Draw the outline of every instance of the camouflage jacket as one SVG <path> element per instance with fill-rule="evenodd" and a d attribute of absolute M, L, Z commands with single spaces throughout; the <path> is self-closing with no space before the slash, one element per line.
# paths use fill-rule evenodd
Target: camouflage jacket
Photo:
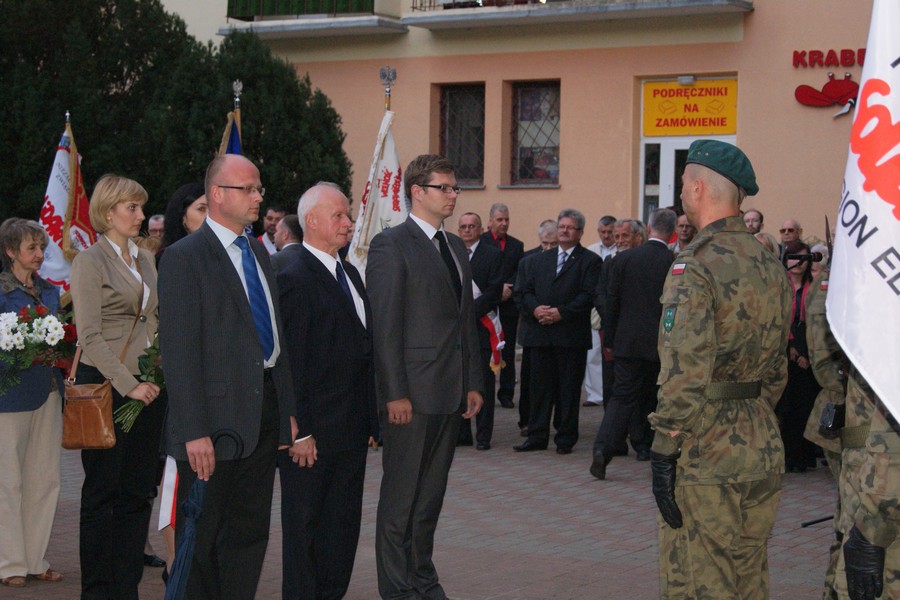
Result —
<path fill-rule="evenodd" d="M 853 489 L 841 489 L 842 502 L 846 508 L 842 511 L 848 518 L 847 528 L 853 523 L 870 542 L 882 547 L 889 547 L 900 535 L 900 436 L 896 422 L 864 379 L 854 369 L 849 380 L 846 399 L 847 408 L 845 434 L 860 433 L 856 440 L 851 441 L 845 438 L 843 455 L 848 458 L 851 464 L 859 464 L 857 468 L 852 468 L 844 479 Z"/>
<path fill-rule="evenodd" d="M 749 234 L 739 216 L 716 221 L 701 230 L 691 244 L 678 256 L 668 275 L 662 296 L 663 314 L 660 324 L 658 348 L 661 362 L 658 410 L 648 417 L 656 432 L 652 450 L 669 455 L 681 450 L 676 479 L 679 485 L 728 483 L 759 480 L 784 471 L 784 452 L 774 408 L 787 382 L 787 349 L 792 295 L 786 271 L 775 256 Z"/>
<path fill-rule="evenodd" d="M 839 372 L 842 366 L 843 352 L 833 336 L 827 319 L 825 306 L 829 273 L 824 271 L 811 283 L 806 300 L 807 345 L 809 349 L 810 364 L 816 379 L 822 389 L 818 395 L 808 420 L 804 434 L 805 438 L 823 448 L 837 453 L 841 452 L 840 438 L 828 439 L 819 434 L 820 421 L 823 411 L 827 403 L 844 404 L 844 384 Z"/>

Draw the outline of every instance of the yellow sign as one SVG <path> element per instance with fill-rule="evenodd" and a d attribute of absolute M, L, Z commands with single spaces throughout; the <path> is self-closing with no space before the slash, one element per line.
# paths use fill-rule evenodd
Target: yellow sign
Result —
<path fill-rule="evenodd" d="M 692 85 L 681 85 L 675 81 L 657 82 L 645 82 L 643 88 L 643 133 L 644 137 L 671 136 L 725 135 L 736 133 L 737 102 L 737 79 L 717 79 L 715 80 L 698 80 Z"/>

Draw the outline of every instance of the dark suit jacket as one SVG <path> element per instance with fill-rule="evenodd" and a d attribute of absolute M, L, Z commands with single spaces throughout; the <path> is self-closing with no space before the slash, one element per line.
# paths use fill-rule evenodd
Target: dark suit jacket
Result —
<path fill-rule="evenodd" d="M 160 309 L 159 337 L 168 393 L 168 412 L 166 430 L 166 452 L 178 460 L 187 460 L 184 443 L 227 429 L 235 431 L 243 442 L 243 457 L 249 456 L 257 445 L 262 412 L 264 377 L 264 361 L 246 292 L 226 251 L 208 224 L 204 223 L 200 229 L 167 248 L 160 265 L 159 285 Z M 280 354 L 272 373 L 278 396 L 279 414 L 279 445 L 292 443 L 289 416 L 294 414 L 294 394 L 288 363 L 288 348 L 282 331 L 277 287 L 266 250 L 258 240 L 250 237 L 250 245 L 264 273 L 275 307 L 275 326 L 279 335 Z M 216 447 L 216 460 L 228 460 L 234 458 L 234 446 L 223 439 Z"/>
<path fill-rule="evenodd" d="M 582 348 L 588 349 L 592 346 L 590 320 L 590 312 L 599 275 L 601 260 L 599 256 L 577 244 L 558 275 L 556 271 L 558 250 L 535 254 L 527 259 L 526 265 L 520 267 L 514 293 L 522 312 L 522 323 L 519 340 L 522 346 L 534 347 L 547 346 Z M 551 325 L 540 325 L 533 315 L 534 309 L 541 305 L 558 308 L 562 320 Z"/>
<path fill-rule="evenodd" d="M 507 234 L 503 250 L 502 251 L 504 259 L 503 264 L 503 283 L 515 284 L 517 277 L 518 266 L 524 254 L 524 246 L 523 242 Z M 518 309 L 513 299 L 500 303 L 500 310 L 501 316 L 515 318 L 518 314 Z M 481 244 L 489 245 L 499 249 L 499 245 L 490 231 L 486 231 L 480 238 Z"/>
<path fill-rule="evenodd" d="M 388 229 L 375 236 L 369 250 L 366 272 L 366 280 L 375 320 L 373 327 L 378 407 L 384 409 L 387 402 L 409 397 L 414 411 L 421 414 L 451 414 L 459 409 L 469 391 L 481 389 L 480 353 L 473 311 L 471 271 L 464 244 L 457 236 L 447 233 L 449 244 L 461 268 L 462 298 L 459 304 L 448 271 L 435 245 L 411 218 L 402 224 Z"/>
<path fill-rule="evenodd" d="M 285 247 L 280 251 L 270 256 L 270 261 L 274 272 L 276 276 L 280 273 L 290 264 L 296 259 L 302 247 L 302 243 L 295 243 Z"/>
<path fill-rule="evenodd" d="M 663 243 L 651 240 L 639 246 L 620 252 L 611 263 L 607 290 L 604 323 L 604 344 L 612 349 L 615 357 L 659 361 L 657 346 L 658 331 L 662 308 L 660 300 L 667 275 L 674 259 L 674 253 Z"/>
<path fill-rule="evenodd" d="M 294 258 L 277 277 L 284 323 L 285 343 L 291 348 L 290 366 L 293 376 L 299 437 L 314 435 L 318 452 L 330 452 L 365 447 L 369 436 L 377 435 L 372 338 L 369 332 L 373 321 L 369 300 L 358 271 L 347 262 L 342 263 L 350 284 L 354 286 L 364 302 L 367 327 L 363 326 L 352 303 L 334 277 L 316 256 L 302 245 Z"/>
<path fill-rule="evenodd" d="M 483 294 L 473 301 L 473 314 L 478 326 L 479 343 L 482 348 L 491 349 L 490 335 L 487 329 L 479 322 L 480 318 L 492 310 L 496 310 L 499 304 L 503 285 L 503 256 L 501 251 L 495 247 L 479 243 L 469 260 L 473 280 Z"/>

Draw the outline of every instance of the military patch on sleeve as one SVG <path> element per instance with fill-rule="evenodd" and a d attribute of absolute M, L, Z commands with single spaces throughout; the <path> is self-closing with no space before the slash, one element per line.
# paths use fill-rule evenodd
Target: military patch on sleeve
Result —
<path fill-rule="evenodd" d="M 828 289 L 828 279 L 825 279 L 821 281 L 820 290 L 825 291 L 829 290 Z"/>
<path fill-rule="evenodd" d="M 673 275 L 679 275 L 683 274 L 686 268 L 686 263 L 678 263 L 673 265 L 671 273 Z"/>
<path fill-rule="evenodd" d="M 676 310 L 677 306 L 669 306 L 664 309 L 663 318 L 663 325 L 666 333 L 670 333 L 674 325 Z"/>

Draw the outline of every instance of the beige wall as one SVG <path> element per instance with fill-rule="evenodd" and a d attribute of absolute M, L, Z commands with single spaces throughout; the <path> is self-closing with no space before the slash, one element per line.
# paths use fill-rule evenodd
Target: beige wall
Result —
<path fill-rule="evenodd" d="M 802 83 L 821 88 L 832 69 L 840 79 L 847 70 L 858 83 L 862 67 L 794 69 L 792 63 L 793 50 L 862 48 L 866 42 L 871 3 L 836 0 L 756 0 L 754 13 L 695 18 L 633 20 L 538 27 L 515 27 L 434 32 L 411 27 L 408 35 L 271 41 L 272 50 L 290 60 L 330 97 L 343 118 L 347 151 L 354 165 L 353 194 L 357 199 L 363 188 L 384 102 L 377 70 L 387 64 L 397 69 L 398 79 L 393 95 L 395 137 L 402 164 L 421 152 L 437 151 L 434 86 L 445 83 L 484 82 L 486 91 L 485 190 L 465 190 L 456 215 L 471 209 L 485 215 L 490 204 L 499 200 L 511 206 L 511 232 L 533 246 L 537 224 L 568 205 L 581 209 L 592 224 L 600 215 L 639 216 L 640 82 L 646 78 L 673 77 L 681 74 L 737 76 L 738 82 L 738 142 L 754 163 L 762 192 L 744 205 L 761 209 L 766 214 L 766 230 L 775 234 L 784 218 L 799 217 L 808 233 L 823 236 L 825 213 L 834 220 L 847 152 L 851 115 L 831 119 L 838 107 L 812 108 L 798 104 L 793 90 Z M 501 158 L 502 142 L 509 128 L 501 117 L 505 84 L 517 80 L 559 79 L 561 87 L 560 189 L 498 189 L 508 165 Z M 584 242 L 596 241 L 596 234 L 590 226 Z M 247 118 L 252 118 L 252 107 L 245 107 Z"/>

